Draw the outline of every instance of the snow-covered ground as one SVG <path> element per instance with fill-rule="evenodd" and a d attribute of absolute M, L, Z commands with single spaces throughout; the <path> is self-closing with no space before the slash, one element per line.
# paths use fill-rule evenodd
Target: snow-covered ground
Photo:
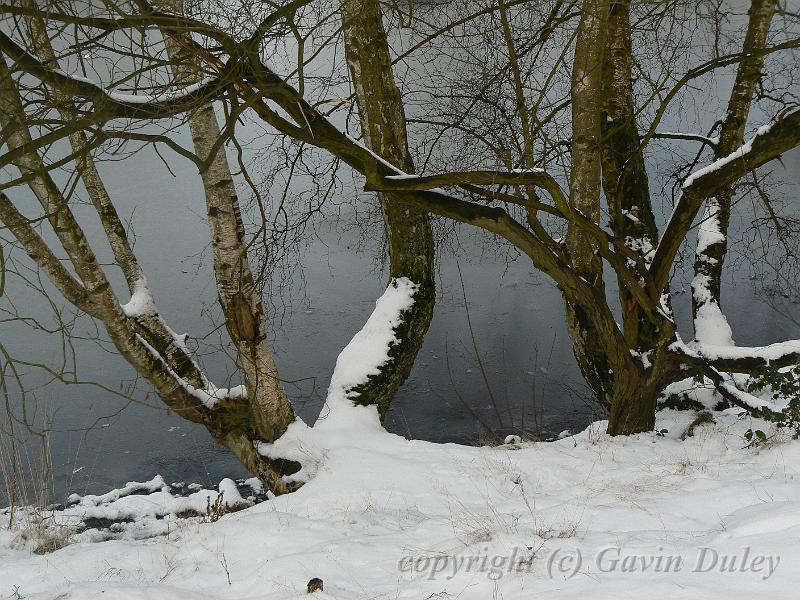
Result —
<path fill-rule="evenodd" d="M 552 442 L 490 448 L 411 441 L 370 426 L 372 408 L 348 407 L 349 419 L 322 420 L 313 429 L 297 423 L 279 447 L 265 450 L 304 456 L 306 485 L 298 491 L 219 518 L 175 518 L 179 508 L 156 479 L 132 495 L 83 498 L 73 509 L 140 512 L 139 525 L 118 528 L 119 539 L 92 543 L 86 532 L 61 550 L 38 556 L 17 529 L 0 532 L 0 597 L 41 599 L 187 599 L 226 598 L 283 600 L 307 597 L 306 582 L 318 576 L 325 588 L 313 594 L 316 599 L 424 599 L 631 598 L 710 599 L 793 598 L 800 583 L 800 442 L 732 409 L 715 415 L 716 422 L 696 426 L 693 437 L 680 440 L 695 413 L 662 411 L 657 426 L 667 432 L 610 439 L 600 421 L 577 435 Z M 753 427 L 770 435 L 766 445 L 747 447 L 743 434 Z M 346 423 L 360 410 L 361 416 L 349 432 Z M 207 495 L 191 501 L 201 510 Z M 68 519 L 56 512 L 51 522 Z M 235 496 L 229 481 L 222 486 Z"/>

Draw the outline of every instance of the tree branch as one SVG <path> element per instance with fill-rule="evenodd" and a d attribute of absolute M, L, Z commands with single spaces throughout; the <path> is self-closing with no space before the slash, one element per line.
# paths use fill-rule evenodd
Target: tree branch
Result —
<path fill-rule="evenodd" d="M 796 110 L 767 127 L 762 127 L 753 138 L 733 153 L 692 174 L 684 183 L 683 194 L 679 200 L 660 240 L 650 269 L 655 285 L 660 289 L 664 289 L 672 267 L 672 263 L 704 200 L 717 190 L 732 183 L 754 169 L 778 157 L 785 152 L 800 145 L 800 110 Z"/>

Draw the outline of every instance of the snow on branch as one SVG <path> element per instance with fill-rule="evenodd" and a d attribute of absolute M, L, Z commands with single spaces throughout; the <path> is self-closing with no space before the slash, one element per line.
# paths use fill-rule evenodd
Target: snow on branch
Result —
<path fill-rule="evenodd" d="M 208 79 L 178 91 L 166 91 L 161 94 L 146 95 L 124 94 L 108 90 L 101 84 L 84 77 L 66 73 L 41 61 L 14 41 L 11 37 L 0 31 L 0 51 L 11 59 L 15 70 L 23 71 L 67 95 L 83 98 L 103 107 L 103 117 L 122 118 L 165 118 L 180 114 L 197 105 L 212 100 L 223 88 L 218 78 Z"/>
<path fill-rule="evenodd" d="M 800 364 L 800 339 L 775 343 L 763 346 L 755 346 L 751 347 L 709 343 L 698 340 L 686 343 L 680 338 L 670 346 L 670 350 L 692 357 L 701 359 L 718 369 L 729 371 L 749 372 L 770 367 L 782 368 L 794 364 Z"/>
<path fill-rule="evenodd" d="M 155 316 L 157 311 L 152 294 L 148 286 L 146 278 L 142 276 L 134 283 L 134 290 L 128 303 L 122 305 L 122 309 L 126 316 L 133 318 L 149 316 Z"/>
<path fill-rule="evenodd" d="M 694 343 L 692 345 L 696 352 L 707 360 L 717 368 L 725 370 L 748 373 L 762 370 L 768 367 L 781 368 L 800 363 L 800 340 L 791 340 L 760 347 L 748 347 Z"/>
<path fill-rule="evenodd" d="M 725 374 L 693 344 L 686 344 L 678 336 L 678 340 L 670 345 L 669 349 L 682 359 L 686 364 L 690 365 L 711 382 L 720 395 L 734 405 L 744 409 L 754 415 L 759 416 L 765 413 L 773 413 L 779 410 L 774 404 L 738 388 L 731 380 L 731 376 Z"/>
<path fill-rule="evenodd" d="M 169 373 L 189 395 L 200 401 L 205 407 L 211 409 L 220 402 L 247 398 L 247 392 L 244 385 L 240 385 L 229 388 L 218 387 L 207 379 L 197 363 L 192 360 L 204 384 L 203 389 L 192 385 L 173 370 L 159 352 L 141 336 L 137 334 L 137 339 L 154 358 L 163 364 Z M 181 335 L 172 330 L 160 316 L 146 278 L 142 275 L 135 283 L 133 292 L 129 301 L 121 307 L 124 314 L 131 319 L 139 319 L 148 318 L 158 320 L 168 334 L 172 337 L 173 341 L 185 354 L 191 358 L 189 350 L 186 345 L 186 334 Z"/>
<path fill-rule="evenodd" d="M 179 101 L 188 98 L 216 80 L 211 78 L 207 78 L 192 85 L 182 87 L 178 90 L 167 90 L 158 94 L 140 94 L 122 93 L 109 90 L 97 83 L 92 82 L 113 100 L 123 103 L 130 104 L 143 104 L 172 101 Z"/>
<path fill-rule="evenodd" d="M 441 188 L 449 186 L 461 186 L 466 189 L 470 189 L 477 185 L 533 185 L 546 191 L 553 199 L 555 204 L 564 216 L 573 214 L 567 203 L 565 194 L 556 180 L 542 169 L 532 168 L 530 169 L 514 169 L 510 171 L 477 170 L 473 171 L 447 172 L 430 175 L 417 175 L 402 173 L 391 175 L 385 175 L 374 181 L 368 180 L 365 190 L 370 191 L 437 191 L 442 193 Z"/>
<path fill-rule="evenodd" d="M 719 170 L 724 166 L 736 160 L 744 157 L 753 150 L 753 146 L 757 138 L 765 135 L 771 131 L 773 124 L 767 124 L 759 128 L 754 136 L 739 148 L 730 154 L 696 171 L 689 175 L 682 185 L 683 189 L 687 189 L 699 178 Z"/>
<path fill-rule="evenodd" d="M 704 200 L 725 185 L 729 185 L 748 172 L 778 157 L 785 152 L 800 145 L 800 109 L 790 113 L 782 115 L 773 123 L 761 127 L 751 139 L 734 152 L 692 173 L 683 183 L 683 194 L 675 207 L 657 247 L 651 268 L 653 279 L 659 289 L 663 289 L 667 282 L 674 259 Z"/>
<path fill-rule="evenodd" d="M 227 401 L 243 399 L 247 397 L 247 392 L 244 385 L 240 385 L 229 388 L 224 388 L 218 387 L 206 379 L 205 381 L 206 385 L 205 389 L 198 388 L 192 385 L 183 378 L 170 367 L 158 351 L 151 345 L 140 335 L 136 333 L 136 338 L 155 359 L 162 363 L 164 367 L 186 393 L 192 396 L 207 408 L 212 409 L 219 403 Z M 183 336 L 175 336 L 180 339 Z"/>

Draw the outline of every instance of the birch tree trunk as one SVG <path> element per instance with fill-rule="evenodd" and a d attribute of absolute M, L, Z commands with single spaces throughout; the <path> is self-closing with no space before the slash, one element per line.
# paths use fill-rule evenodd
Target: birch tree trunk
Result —
<path fill-rule="evenodd" d="M 717 345 L 732 345 L 733 341 L 730 327 L 721 309 L 721 284 L 724 262 L 727 251 L 732 196 L 735 191 L 728 184 L 706 200 L 706 206 L 699 232 L 698 244 L 694 266 L 693 293 L 693 311 L 695 327 L 695 337 L 699 341 Z M 760 78 L 765 55 L 755 52 L 764 48 L 776 6 L 776 0 L 752 0 L 747 29 L 742 50 L 745 55 L 739 64 L 715 151 L 715 160 L 729 155 L 743 144 L 745 128 L 749 114 L 755 88 Z"/>
<path fill-rule="evenodd" d="M 205 193 L 206 209 L 210 229 L 214 271 L 219 302 L 224 315 L 226 328 L 237 352 L 237 363 L 242 372 L 253 422 L 225 433 L 223 443 L 236 449 L 245 464 L 257 473 L 265 473 L 269 482 L 277 492 L 286 491 L 279 475 L 298 469 L 296 465 L 270 463 L 266 470 L 262 467 L 267 461 L 252 450 L 255 441 L 273 442 L 278 439 L 294 420 L 294 413 L 279 376 L 267 336 L 267 321 L 262 300 L 249 264 L 239 200 L 224 148 L 216 148 L 215 144 L 222 134 L 212 104 L 188 113 L 188 120 L 196 154 L 204 161 L 210 159 L 208 168 L 201 174 Z M 164 31 L 165 41 L 177 81 L 186 86 L 199 82 L 201 75 L 196 60 L 183 52 L 182 46 L 169 32 Z M 157 5 L 166 10 L 183 13 L 181 0 L 161 0 Z"/>
<path fill-rule="evenodd" d="M 183 347 L 166 327 L 157 312 L 129 317 L 125 313 L 72 210 L 36 152 L 24 151 L 32 142 L 19 96 L 4 59 L 0 63 L 0 103 L 7 109 L 0 112 L 0 126 L 9 149 L 21 151 L 15 165 L 29 180 L 29 187 L 39 201 L 48 220 L 71 262 L 79 281 L 75 281 L 50 251 L 47 245 L 5 196 L 0 199 L 0 218 L 22 244 L 28 254 L 46 273 L 62 294 L 77 307 L 102 322 L 112 342 L 123 357 L 150 382 L 168 407 L 187 419 L 205 426 L 216 440 L 230 449 L 250 471 L 261 478 L 276 494 L 289 490 L 281 476 L 295 471 L 300 467 L 291 461 L 271 461 L 259 455 L 254 442 L 268 441 L 278 428 L 261 428 L 257 417 L 262 414 L 260 408 L 252 402 L 244 403 L 238 398 L 225 398 L 212 407 L 203 402 L 207 382 Z M 113 224 L 109 205 L 96 206 L 105 227 Z M 89 183 L 101 184 L 97 171 L 86 168 L 92 163 L 88 157 L 80 162 L 82 175 L 89 173 L 98 177 Z M 284 431 L 292 416 L 289 406 L 289 416 L 279 412 L 278 417 L 286 424 L 277 436 Z M 93 201 L 100 200 L 102 193 L 96 185 L 90 192 Z M 84 142 L 78 137 L 74 142 L 80 150 Z M 114 253 L 126 251 L 118 245 Z M 268 421 L 269 414 L 261 416 Z"/>
<path fill-rule="evenodd" d="M 391 360 L 381 368 L 381 372 L 353 390 L 359 395 L 353 400 L 359 404 L 375 404 L 383 417 L 396 393 L 409 375 L 431 321 L 435 299 L 434 246 L 429 217 L 426 212 L 403 200 L 399 194 L 379 193 L 389 245 L 390 278 L 408 278 L 418 286 L 412 308 L 404 313 L 402 323 L 394 331 L 399 342 L 390 349 Z M 378 0 L 344 0 L 341 6 L 346 58 L 357 103 L 361 128 L 366 145 L 378 155 L 408 173 L 414 173 L 414 165 L 408 148 L 405 115 L 400 93 L 394 80 L 388 44 Z"/>
<path fill-rule="evenodd" d="M 127 233 L 101 177 L 94 160 L 90 153 L 88 140 L 85 131 L 75 131 L 68 136 L 70 146 L 75 156 L 75 165 L 102 225 L 113 254 L 115 262 L 122 272 L 130 294 L 147 288 L 146 279 L 128 239 Z M 136 315 L 136 331 L 164 358 L 177 375 L 199 390 L 207 387 L 207 382 L 197 365 L 159 315 L 159 313 Z M 40 16 L 32 16 L 27 19 L 34 51 L 43 60 L 53 65 L 57 64 L 57 58 L 50 42 L 44 22 Z M 55 100 L 63 119 L 68 122 L 78 117 L 70 99 L 56 92 Z M 23 0 L 23 6 L 34 9 L 37 5 L 31 0 Z"/>
<path fill-rule="evenodd" d="M 168 407 L 185 418 L 205 425 L 212 430 L 219 421 L 235 419 L 240 406 L 235 403 L 212 410 L 204 405 L 189 389 L 189 382 L 180 378 L 151 348 L 142 343 L 141 326 L 137 320 L 126 316 L 82 229 L 76 219 L 66 199 L 47 171 L 40 156 L 34 151 L 25 151 L 33 143 L 26 124 L 26 116 L 15 84 L 4 60 L 0 60 L 0 104 L 6 110 L 0 111 L 0 126 L 3 132 L 3 139 L 10 149 L 20 151 L 14 165 L 28 180 L 28 185 L 42 207 L 45 217 L 67 255 L 76 275 L 70 273 L 31 225 L 31 221 L 21 214 L 4 194 L 0 195 L 0 220 L 18 239 L 29 256 L 47 275 L 56 288 L 76 307 L 102 322 L 112 342 L 123 357 L 150 382 Z"/>

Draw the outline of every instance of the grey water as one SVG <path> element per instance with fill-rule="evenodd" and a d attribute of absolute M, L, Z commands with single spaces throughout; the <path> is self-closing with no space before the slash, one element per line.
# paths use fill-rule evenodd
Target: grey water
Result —
<path fill-rule="evenodd" d="M 438 250 L 438 298 L 433 321 L 412 373 L 394 401 L 386 422 L 388 429 L 401 435 L 439 442 L 477 443 L 487 434 L 479 419 L 498 429 L 518 429 L 548 434 L 582 427 L 599 415 L 579 374 L 566 333 L 561 296 L 549 279 L 533 270 L 528 260 L 465 225 L 450 232 Z M 10 276 L 0 308 L 0 347 L 12 357 L 17 373 L 10 372 L 8 356 L 3 358 L 8 407 L 23 434 L 27 421 L 48 430 L 56 491 L 98 491 L 160 473 L 168 479 L 212 483 L 225 476 L 242 476 L 241 466 L 202 429 L 168 412 L 85 318 L 72 325 L 69 307 L 44 283 L 49 299 L 35 290 L 37 278 L 20 252 L 7 248 L 9 264 L 19 265 L 28 280 Z M 345 172 L 339 189 L 308 226 L 305 241 L 267 288 L 265 300 L 270 307 L 272 341 L 279 370 L 299 417 L 312 423 L 323 408 L 325 391 L 339 352 L 364 323 L 386 284 L 380 224 L 364 225 L 365 207 L 374 206 L 374 197 L 356 194 L 358 183 Z M 188 333 L 210 378 L 219 385 L 239 383 L 219 329 L 202 189 L 194 164 L 170 154 L 168 166 L 149 148 L 120 160 L 100 164 L 104 179 L 122 215 L 129 221 L 138 255 L 163 317 L 174 330 Z M 758 345 L 800 336 L 798 325 L 771 308 L 761 279 L 750 280 L 747 261 L 732 261 L 724 283 L 724 304 L 738 344 Z M 76 210 L 101 259 L 110 261 L 110 252 L 102 243 L 102 230 L 91 210 L 76 204 Z M 794 204 L 800 187 L 800 151 L 782 157 Z M 673 302 L 683 335 L 691 339 L 689 294 L 677 294 Z M 240 126 L 250 159 L 262 151 L 259 127 Z M 75 372 L 80 384 L 60 382 L 33 363 Z M 672 286 L 677 293 L 688 288 L 690 251 Z M 74 334 L 69 341 L 46 330 L 66 327 Z M 800 317 L 792 298 L 785 302 L 789 316 Z M 18 374 L 27 391 L 24 397 L 13 380 Z M 744 216 L 732 228 L 747 229 Z M 468 329 L 465 298 L 474 330 Z M 488 382 L 482 377 L 478 356 L 485 367 Z M 188 144 L 186 133 L 178 131 L 178 140 Z M 62 311 L 60 322 L 52 316 L 54 308 Z M 13 190 L 18 203 L 25 191 Z M 242 185 L 242 198 L 251 195 Z"/>
<path fill-rule="evenodd" d="M 438 296 L 434 319 L 411 376 L 397 396 L 387 417 L 387 429 L 401 435 L 438 442 L 476 443 L 486 436 L 474 413 L 497 428 L 500 424 L 479 367 L 475 349 L 483 362 L 504 423 L 533 432 L 557 433 L 564 429 L 580 429 L 598 415 L 574 362 L 564 324 L 562 303 L 557 289 L 523 257 L 515 257 L 468 228 L 461 228 L 439 253 Z M 171 481 L 217 482 L 223 477 L 244 475 L 241 466 L 203 430 L 164 409 L 153 395 L 140 390 L 125 400 L 126 386 L 135 376 L 121 358 L 95 342 L 74 341 L 79 385 L 50 381 L 37 369 L 17 365 L 29 391 L 24 403 L 29 411 L 47 411 L 55 487 L 60 493 L 100 491 L 159 473 Z M 387 281 L 381 264 L 380 227 L 364 230 L 346 226 L 346 203 L 317 220 L 309 243 L 297 251 L 300 264 L 288 285 L 276 287 L 272 301 L 272 340 L 280 373 L 300 417 L 312 423 L 323 406 L 326 388 L 338 354 L 365 321 Z M 211 341 L 215 335 L 212 314 L 215 299 L 201 189 L 192 165 L 172 164 L 170 173 L 153 154 L 142 153 L 116 165 L 103 165 L 108 187 L 131 218 L 138 253 L 163 316 L 174 330 Z M 800 336 L 797 326 L 773 310 L 742 268 L 734 268 L 725 281 L 725 306 L 738 344 L 758 345 Z M 59 336 L 38 330 L 28 322 L 3 322 L 2 346 L 16 359 L 58 365 L 64 350 Z M 45 320 L 52 306 L 41 296 L 12 277 L 3 302 L 13 304 L 21 314 Z M 213 381 L 234 383 L 231 358 L 220 351 L 201 357 Z M 676 311 L 683 333 L 691 338 L 688 293 L 675 296 Z M 98 240 L 99 227 L 87 209 L 81 215 L 91 236 Z M 795 178 L 800 171 L 800 152 L 783 158 Z M 466 322 L 465 294 L 474 330 L 475 345 Z M 14 414 L 21 414 L 22 398 L 18 396 Z M 788 303 L 798 317 L 797 304 Z"/>

